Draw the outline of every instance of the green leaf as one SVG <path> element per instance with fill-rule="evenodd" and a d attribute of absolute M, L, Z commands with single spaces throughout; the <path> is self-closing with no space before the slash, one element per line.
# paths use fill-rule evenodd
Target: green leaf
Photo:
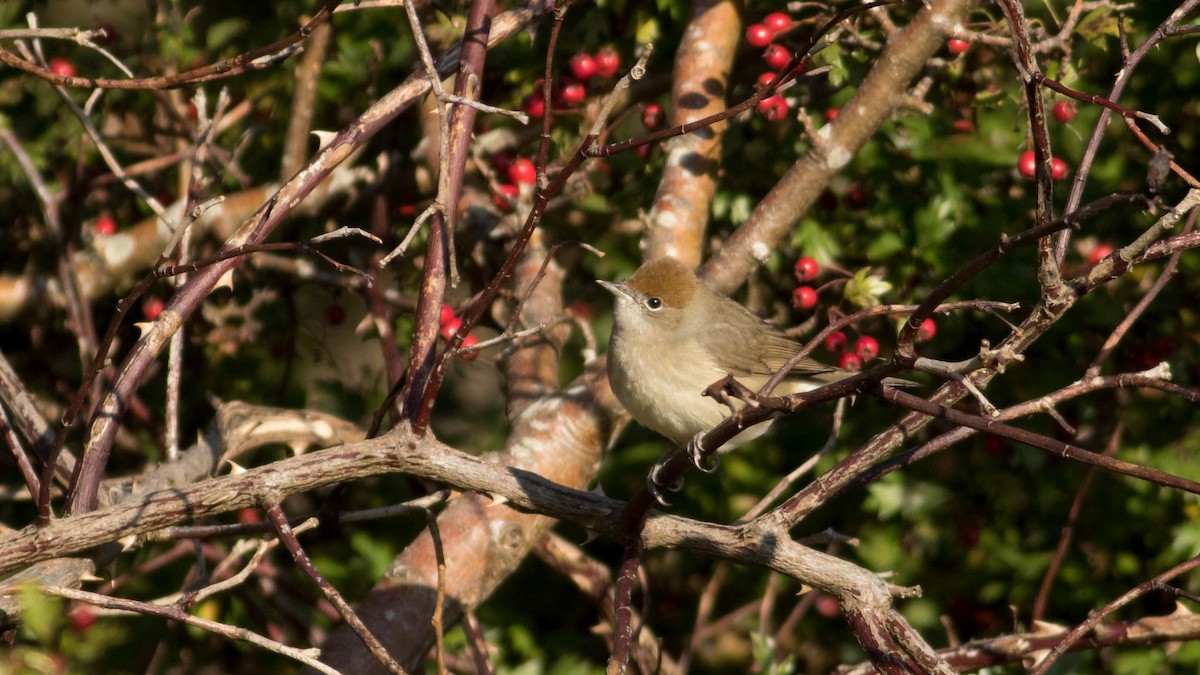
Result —
<path fill-rule="evenodd" d="M 938 194 L 914 215 L 914 224 L 917 236 L 917 245 L 920 250 L 932 249 L 941 245 L 955 230 L 953 201 L 944 194 Z"/>
<path fill-rule="evenodd" d="M 902 237 L 896 232 L 892 231 L 881 233 L 869 246 L 866 252 L 868 259 L 875 261 L 884 260 L 902 251 L 905 247 L 905 243 Z"/>
<path fill-rule="evenodd" d="M 34 636 L 36 640 L 48 643 L 61 628 L 65 614 L 63 610 L 63 601 L 56 597 L 44 595 L 33 582 L 22 586 L 19 592 L 23 607 L 22 616 L 24 629 Z"/>
<path fill-rule="evenodd" d="M 842 249 L 835 235 L 837 227 L 823 225 L 812 219 L 805 219 L 797 229 L 792 239 L 792 245 L 800 249 L 801 254 L 815 258 L 822 265 L 827 265 L 834 262 L 840 257 Z"/>
<path fill-rule="evenodd" d="M 870 274 L 871 268 L 867 267 L 859 270 L 846 285 L 844 289 L 844 297 L 850 302 L 858 307 L 867 308 L 881 304 L 881 297 L 892 289 L 892 284 L 884 280 L 882 276 Z"/>
<path fill-rule="evenodd" d="M 1097 44 L 1102 43 L 1104 36 L 1119 37 L 1120 33 L 1119 23 L 1117 18 L 1110 7 L 1102 7 L 1091 12 L 1080 21 L 1076 33 L 1087 40 Z M 1126 30 L 1131 29 L 1132 20 L 1126 17 Z"/>
<path fill-rule="evenodd" d="M 647 17 L 638 24 L 636 35 L 637 42 L 643 44 L 656 42 L 661 32 L 657 18 L 651 17 Z"/>
<path fill-rule="evenodd" d="M 213 24 L 206 33 L 206 44 L 209 49 L 218 50 L 230 43 L 241 33 L 245 31 L 248 26 L 248 22 L 239 18 L 229 18 Z"/>

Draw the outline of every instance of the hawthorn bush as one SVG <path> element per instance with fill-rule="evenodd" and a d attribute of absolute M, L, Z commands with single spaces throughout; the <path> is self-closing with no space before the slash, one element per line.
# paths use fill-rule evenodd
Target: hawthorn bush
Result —
<path fill-rule="evenodd" d="M 1197 3 L 911 1 L 771 3 L 316 3 L 58 3 L 0 6 L 0 422 L 4 442 L 0 545 L 1 670 L 16 672 L 387 672 L 945 672 L 969 670 L 1146 673 L 1200 668 L 1196 592 L 1200 373 L 1197 143 L 1200 131 Z M 828 362 L 861 371 L 859 377 L 789 400 L 764 396 L 705 437 L 710 450 L 742 425 L 782 416 L 769 435 L 724 457 L 712 475 L 690 470 L 678 449 L 629 421 L 607 387 L 603 352 L 611 327 L 611 299 L 593 280 L 625 278 L 647 258 L 675 255 Z M 660 462 L 659 485 L 670 504 L 655 504 L 646 482 Z M 877 386 L 891 375 L 920 381 L 904 393 Z"/>

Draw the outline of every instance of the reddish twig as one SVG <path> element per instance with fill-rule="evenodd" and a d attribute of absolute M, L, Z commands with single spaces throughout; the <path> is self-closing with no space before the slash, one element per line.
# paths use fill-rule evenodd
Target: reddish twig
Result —
<path fill-rule="evenodd" d="M 613 601 L 615 618 L 612 649 L 606 670 L 607 675 L 621 675 L 625 672 L 633 636 L 632 621 L 634 613 L 632 606 L 632 591 L 637 579 L 642 553 L 641 540 L 635 536 L 630 536 L 625 540 L 621 569 L 616 581 Z"/>
<path fill-rule="evenodd" d="M 939 405 L 907 393 L 884 387 L 876 394 L 882 399 L 933 417 L 942 418 L 959 425 L 1009 438 L 1065 458 L 1100 467 L 1116 473 L 1141 479 L 1157 485 L 1179 489 L 1200 495 L 1200 483 L 1160 471 L 1094 453 L 1079 447 L 997 421 Z"/>
<path fill-rule="evenodd" d="M 423 433 L 428 426 L 433 407 L 441 382 L 441 368 L 445 361 L 445 355 L 439 360 L 435 353 L 440 312 L 446 284 L 447 264 L 451 264 L 450 273 L 454 274 L 453 236 L 466 166 L 470 158 L 469 150 L 477 109 L 469 105 L 455 106 L 448 129 L 449 140 L 442 145 L 444 153 L 439 180 L 439 197 L 443 209 L 434 213 L 431 221 L 422 284 L 414 319 L 415 324 L 407 371 L 408 377 L 405 413 L 417 433 Z M 455 84 L 455 96 L 478 101 L 487 53 L 488 35 L 495 10 L 495 0 L 475 0 L 468 14 Z M 465 321 L 459 337 L 452 346 L 457 348 L 469 330 Z M 441 133 L 444 141 L 447 129 L 443 128 Z M 439 100 L 439 110 L 443 110 L 443 102 Z"/>
<path fill-rule="evenodd" d="M 475 667 L 475 675 L 494 675 L 495 670 L 492 664 L 486 639 L 475 612 L 467 610 L 463 613 L 462 624 Z"/>

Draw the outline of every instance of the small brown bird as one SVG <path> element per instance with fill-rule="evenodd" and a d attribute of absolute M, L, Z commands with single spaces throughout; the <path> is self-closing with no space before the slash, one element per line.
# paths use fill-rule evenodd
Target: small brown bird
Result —
<path fill-rule="evenodd" d="M 708 386 L 729 375 L 755 392 L 802 347 L 735 301 L 708 288 L 689 266 L 666 256 L 646 263 L 623 283 L 597 282 L 616 296 L 613 330 L 608 352 L 608 374 L 614 393 L 637 422 L 688 448 L 697 466 L 701 467 L 691 440 L 720 423 L 730 413 L 727 406 L 701 394 Z M 790 371 L 774 390 L 775 395 L 802 393 L 855 374 L 805 357 Z M 765 433 L 769 422 L 745 429 L 721 448 L 724 453 Z M 884 383 L 895 386 L 913 383 L 889 377 Z"/>

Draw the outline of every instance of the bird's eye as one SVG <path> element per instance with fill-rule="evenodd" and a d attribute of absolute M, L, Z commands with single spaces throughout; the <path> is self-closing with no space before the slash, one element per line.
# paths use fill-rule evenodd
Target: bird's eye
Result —
<path fill-rule="evenodd" d="M 647 307 L 652 310 L 657 310 L 661 309 L 663 305 L 663 301 L 658 297 L 649 297 L 645 302 Z"/>

